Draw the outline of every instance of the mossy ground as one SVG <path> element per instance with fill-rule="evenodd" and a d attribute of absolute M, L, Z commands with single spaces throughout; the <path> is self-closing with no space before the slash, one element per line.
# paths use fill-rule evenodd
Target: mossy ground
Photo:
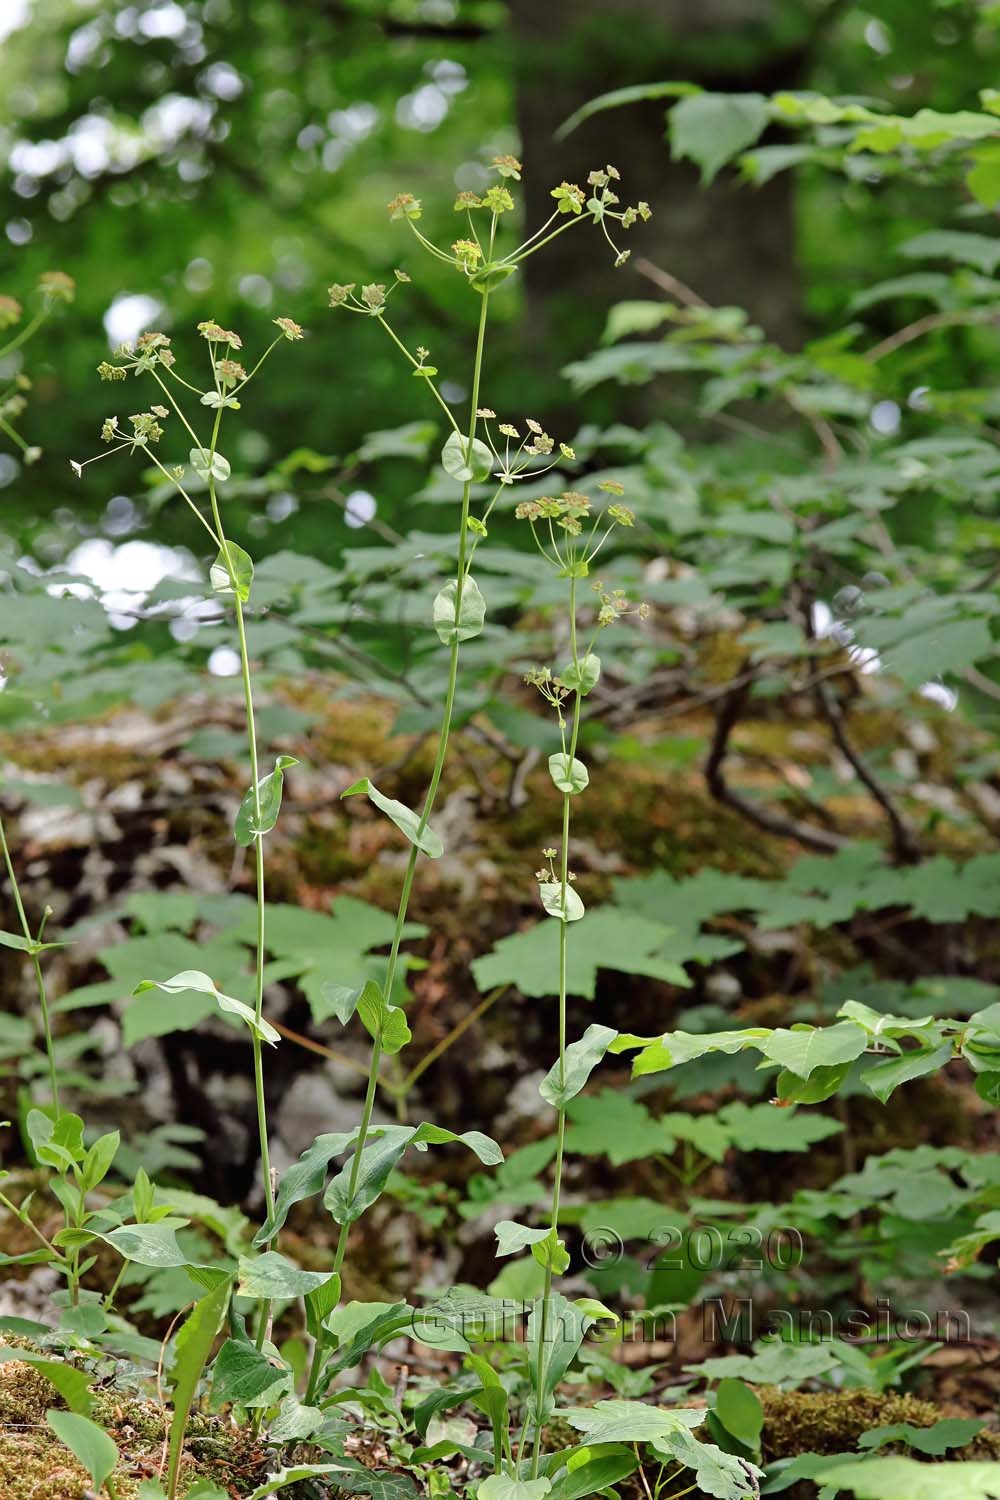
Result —
<path fill-rule="evenodd" d="M 47 1379 L 31 1364 L 17 1359 L 0 1364 L 0 1495 L 3 1500 L 82 1500 L 90 1487 L 86 1473 L 46 1424 L 46 1411 L 64 1405 Z M 168 1414 L 157 1402 L 114 1391 L 95 1392 L 92 1417 L 115 1441 L 121 1456 L 113 1477 L 120 1500 L 133 1500 L 142 1479 L 161 1477 L 165 1467 Z M 189 1424 L 181 1473 L 181 1490 L 198 1478 L 209 1479 L 236 1497 L 249 1493 L 267 1472 L 266 1455 L 249 1430 L 236 1427 L 224 1417 L 194 1415 Z"/>

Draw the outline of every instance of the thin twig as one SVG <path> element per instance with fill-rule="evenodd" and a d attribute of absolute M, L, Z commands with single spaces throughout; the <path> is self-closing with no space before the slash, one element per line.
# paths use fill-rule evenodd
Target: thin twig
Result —
<path fill-rule="evenodd" d="M 747 696 L 747 685 L 734 689 L 724 698 L 717 718 L 714 736 L 704 770 L 706 785 L 717 801 L 732 808 L 750 823 L 778 837 L 791 838 L 807 847 L 825 853 L 834 852 L 843 847 L 846 841 L 842 836 L 782 816 L 734 791 L 727 783 L 723 769 L 731 735 L 738 721 Z"/>

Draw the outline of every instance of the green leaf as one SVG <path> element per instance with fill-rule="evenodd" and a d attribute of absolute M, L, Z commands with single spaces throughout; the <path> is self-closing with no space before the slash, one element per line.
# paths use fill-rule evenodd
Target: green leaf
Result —
<path fill-rule="evenodd" d="M 373 980 L 368 980 L 362 988 L 357 1003 L 357 1012 L 365 1027 L 374 1040 L 380 1041 L 382 1050 L 391 1055 L 399 1052 L 411 1039 L 411 1034 L 404 1011 L 400 1007 L 387 1004 L 380 986 Z"/>
<path fill-rule="evenodd" d="M 227 1276 L 193 1307 L 177 1335 L 171 1375 L 172 1391 L 172 1414 L 169 1438 L 168 1487 L 170 1495 L 175 1493 L 184 1443 L 186 1425 L 201 1377 L 229 1304 L 232 1283 Z"/>
<path fill-rule="evenodd" d="M 551 1490 L 551 1482 L 545 1478 L 537 1478 L 533 1480 L 516 1480 L 505 1474 L 493 1474 L 480 1481 L 476 1489 L 477 1500 L 544 1500 Z"/>
<path fill-rule="evenodd" d="M 861 1080 L 883 1105 L 899 1085 L 937 1071 L 948 1063 L 953 1055 L 953 1047 L 950 1040 L 939 1047 L 920 1047 L 906 1052 L 900 1056 L 878 1064 L 862 1073 Z"/>
<path fill-rule="evenodd" d="M 119 1452 L 115 1443 L 102 1428 L 88 1418 L 73 1412 L 51 1409 L 46 1412 L 46 1421 L 57 1437 L 73 1454 L 90 1475 L 95 1490 L 100 1491 L 117 1465 Z"/>
<path fill-rule="evenodd" d="M 881 1457 L 852 1459 L 833 1463 L 828 1467 L 819 1469 L 811 1476 L 817 1484 L 830 1486 L 833 1493 L 848 1491 L 860 1500 L 996 1500 L 1000 1495 L 1000 1462 L 946 1462 L 928 1465 L 906 1457 Z"/>
<path fill-rule="evenodd" d="M 253 1298 L 297 1298 L 316 1291 L 330 1281 L 332 1273 L 328 1271 L 312 1272 L 300 1268 L 278 1252 L 270 1251 L 256 1257 L 241 1256 L 238 1265 L 237 1295 Z"/>
<path fill-rule="evenodd" d="M 444 851 L 443 843 L 428 825 L 420 831 L 420 817 L 400 801 L 386 797 L 366 778 L 362 778 L 340 794 L 342 798 L 360 794 L 367 795 L 370 801 L 390 818 L 410 842 L 431 858 L 440 858 Z"/>
<path fill-rule="evenodd" d="M 578 759 L 572 757 L 567 753 L 558 752 L 549 756 L 548 764 L 550 776 L 557 789 L 565 793 L 578 794 L 585 790 L 589 783 L 589 774 L 585 765 Z"/>
<path fill-rule="evenodd" d="M 199 478 L 207 482 L 210 476 L 218 481 L 224 481 L 228 479 L 231 471 L 229 462 L 219 453 L 203 448 L 191 448 L 189 455 L 189 461 Z"/>
<path fill-rule="evenodd" d="M 559 675 L 566 687 L 584 697 L 590 692 L 600 678 L 601 664 L 600 658 L 595 653 L 588 653 L 576 663 L 571 661 L 564 666 Z"/>
<path fill-rule="evenodd" d="M 518 268 L 514 265 L 499 263 L 487 263 L 469 279 L 469 285 L 475 290 L 481 293 L 490 292 L 500 285 Z"/>
<path fill-rule="evenodd" d="M 937 1457 L 952 1448 L 964 1446 L 972 1441 L 983 1428 L 984 1422 L 979 1419 L 967 1419 L 946 1418 L 938 1420 L 928 1427 L 917 1427 L 909 1423 L 903 1422 L 867 1430 L 858 1439 L 858 1446 L 867 1450 L 876 1449 L 888 1443 L 903 1442 L 920 1452 Z"/>
<path fill-rule="evenodd" d="M 605 1491 L 632 1473 L 639 1466 L 635 1453 L 623 1448 L 587 1457 L 594 1450 L 588 1445 L 574 1455 L 566 1472 L 553 1481 L 548 1500 L 583 1500 L 586 1496 Z"/>
<path fill-rule="evenodd" d="M 442 466 L 451 477 L 462 484 L 482 482 L 490 476 L 493 463 L 493 455 L 489 447 L 479 439 L 473 439 L 470 447 L 468 439 L 454 431 L 444 444 L 441 455 Z"/>
<path fill-rule="evenodd" d="M 698 93 L 681 100 L 670 112 L 670 137 L 672 153 L 676 159 L 690 159 L 700 168 L 702 184 L 710 183 L 723 165 L 759 140 L 770 118 L 770 110 L 767 100 L 760 93 L 728 94 Z"/>
<path fill-rule="evenodd" d="M 274 769 L 258 781 L 256 800 L 252 786 L 245 794 L 237 813 L 234 828 L 235 841 L 241 848 L 251 845 L 254 838 L 270 831 L 275 826 L 281 806 L 284 770 L 299 763 L 293 756 L 280 755 L 276 758 Z"/>
<path fill-rule="evenodd" d="M 725 1452 L 715 1445 L 698 1441 L 688 1431 L 680 1430 L 655 1438 L 652 1443 L 656 1452 L 668 1458 L 672 1458 L 694 1471 L 696 1483 L 703 1493 L 719 1500 L 756 1500 L 760 1493 L 759 1479 L 763 1476 L 763 1471 L 748 1461 Z"/>
<path fill-rule="evenodd" d="M 347 1465 L 340 1465 L 333 1463 L 323 1464 L 302 1464 L 280 1470 L 270 1475 L 266 1480 L 247 1496 L 247 1500 L 264 1500 L 268 1497 L 289 1486 L 307 1480 L 332 1476 L 336 1474 L 345 1475 L 352 1472 Z"/>
<path fill-rule="evenodd" d="M 185 970 L 163 982 L 143 980 L 133 989 L 133 996 L 155 988 L 170 994 L 182 994 L 190 991 L 210 995 L 222 1011 L 235 1016 L 246 1024 L 248 1028 L 262 1040 L 274 1045 L 280 1040 L 280 1034 L 263 1017 L 258 1023 L 254 1010 L 242 1002 L 221 992 L 208 975 L 196 970 Z"/>
<path fill-rule="evenodd" d="M 814 1069 L 809 1079 L 803 1079 L 788 1070 L 782 1070 L 776 1081 L 776 1096 L 781 1104 L 812 1104 L 822 1102 L 834 1095 L 851 1072 L 851 1062 Z"/>
<path fill-rule="evenodd" d="M 358 1133 L 356 1129 L 352 1131 L 321 1134 L 284 1173 L 280 1181 L 274 1211 L 254 1237 L 252 1243 L 255 1248 L 267 1244 L 284 1225 L 291 1209 L 294 1205 L 320 1192 L 324 1185 L 328 1166 L 332 1159 L 347 1150 L 356 1142 Z"/>
<path fill-rule="evenodd" d="M 539 1087 L 542 1097 L 557 1110 L 581 1091 L 594 1069 L 603 1058 L 609 1045 L 618 1034 L 613 1029 L 597 1024 L 589 1025 L 580 1039 L 565 1048 L 563 1069 L 558 1062 L 554 1064 Z"/>
<path fill-rule="evenodd" d="M 550 1229 L 529 1227 L 511 1220 L 500 1220 L 493 1229 L 498 1241 L 496 1253 L 497 1258 L 519 1253 L 526 1248 L 541 1243 L 550 1233 Z"/>
<path fill-rule="evenodd" d="M 577 1355 L 585 1333 L 593 1321 L 571 1302 L 559 1294 L 535 1300 L 528 1320 L 526 1341 L 530 1359 L 530 1370 L 534 1395 L 533 1416 L 535 1422 L 543 1421 L 551 1409 L 555 1390 Z"/>
<path fill-rule="evenodd" d="M 564 1275 L 570 1264 L 570 1257 L 555 1228 L 550 1228 L 543 1238 L 531 1246 L 531 1255 L 543 1269 L 557 1276 Z"/>
<path fill-rule="evenodd" d="M 776 1028 L 760 1043 L 760 1049 L 765 1057 L 806 1080 L 816 1068 L 831 1066 L 858 1058 L 868 1045 L 868 1036 L 863 1028 L 850 1021 L 846 1021 L 827 1028 L 806 1027 L 790 1029 Z"/>
<path fill-rule="evenodd" d="M 917 235 L 896 248 L 904 255 L 911 258 L 930 258 L 951 260 L 963 265 L 972 265 L 985 274 L 992 276 L 1000 265 L 1000 241 L 991 236 L 952 230 L 934 230 Z"/>
<path fill-rule="evenodd" d="M 352 1157 L 331 1182 L 324 1197 L 324 1206 L 338 1224 L 348 1225 L 354 1222 L 380 1195 L 391 1172 L 408 1147 L 425 1148 L 429 1144 L 460 1143 L 470 1148 L 485 1165 L 500 1165 L 504 1156 L 495 1141 L 480 1132 L 470 1131 L 459 1134 L 428 1122 L 414 1126 L 384 1126 L 378 1139 L 371 1139 L 362 1152 L 354 1194 L 349 1191 L 354 1162 Z"/>
<path fill-rule="evenodd" d="M 277 1445 L 304 1441 L 313 1435 L 326 1421 L 326 1415 L 320 1408 L 300 1403 L 293 1392 L 280 1401 L 277 1415 L 269 1427 L 268 1438 L 270 1443 Z"/>
<path fill-rule="evenodd" d="M 564 888 L 561 882 L 539 882 L 539 894 L 543 907 L 549 915 L 566 922 L 573 922 L 582 919 L 585 914 L 585 909 L 582 901 L 572 886 L 568 884 Z"/>
<path fill-rule="evenodd" d="M 456 625 L 456 610 L 457 580 L 450 580 L 436 595 L 433 606 L 433 623 L 439 638 L 446 645 L 465 641 L 479 635 L 483 628 L 485 617 L 485 600 L 474 578 L 467 576 L 464 581 L 459 616 Z"/>
<path fill-rule="evenodd" d="M 210 584 L 214 591 L 221 594 L 234 594 L 243 604 L 249 600 L 254 573 L 253 561 L 247 552 L 236 544 L 227 540 L 226 549 L 220 550 L 210 569 Z M 227 564 L 227 551 L 229 560 Z M 235 589 L 233 580 L 235 576 Z"/>
<path fill-rule="evenodd" d="M 306 1293 L 304 1299 L 307 1330 L 313 1338 L 319 1338 L 323 1322 L 339 1303 L 342 1290 L 342 1282 L 339 1273 L 331 1273 L 319 1287 Z"/>
<path fill-rule="evenodd" d="M 216 1410 L 226 1404 L 248 1407 L 272 1406 L 291 1384 L 293 1377 L 289 1368 L 249 1342 L 230 1338 L 222 1346 L 214 1363 L 211 1399 L 211 1409 Z"/>
<path fill-rule="evenodd" d="M 728 1376 L 720 1382 L 716 1392 L 716 1414 L 727 1432 L 752 1450 L 758 1447 L 764 1419 L 763 1408 L 754 1391 L 741 1380 Z"/>
<path fill-rule="evenodd" d="M 556 140 L 562 140 L 588 118 L 597 113 L 634 103 L 699 93 L 699 86 L 688 82 L 661 82 L 629 85 L 613 90 L 589 100 L 560 125 L 555 134 Z"/>
<path fill-rule="evenodd" d="M 81 1187 L 84 1192 L 90 1192 L 103 1181 L 112 1165 L 120 1144 L 120 1132 L 116 1130 L 107 1133 L 98 1138 L 87 1152 L 81 1168 Z"/>
<path fill-rule="evenodd" d="M 644 1443 L 667 1434 L 700 1426 L 708 1415 L 704 1409 L 675 1408 L 660 1408 L 637 1401 L 611 1399 L 597 1402 L 593 1407 L 571 1407 L 561 1413 L 573 1428 L 584 1433 L 588 1445 L 618 1442 L 631 1443 Z"/>
<path fill-rule="evenodd" d="M 41 943 L 36 940 L 17 934 L 0 931 L 0 946 L 31 954 L 35 954 L 66 945 L 61 943 Z"/>
<path fill-rule="evenodd" d="M 176 1238 L 177 1229 L 187 1226 L 187 1219 L 165 1218 L 153 1223 L 121 1225 L 104 1233 L 97 1233 L 96 1237 L 110 1245 L 125 1259 L 141 1265 L 159 1268 L 185 1266 L 192 1264 L 192 1256 L 180 1247 Z"/>
<path fill-rule="evenodd" d="M 677 943 L 674 931 L 663 923 L 618 907 L 605 906 L 589 911 L 585 925 L 575 930 L 568 954 L 567 992 L 593 1000 L 598 970 L 609 969 L 651 977 L 684 988 L 691 984 L 681 964 L 691 956 L 689 946 Z M 504 983 L 514 985 L 526 997 L 543 998 L 558 992 L 559 934 L 555 924 L 543 920 L 533 927 L 499 940 L 491 952 L 474 960 L 472 967 L 477 985 L 483 992 Z"/>

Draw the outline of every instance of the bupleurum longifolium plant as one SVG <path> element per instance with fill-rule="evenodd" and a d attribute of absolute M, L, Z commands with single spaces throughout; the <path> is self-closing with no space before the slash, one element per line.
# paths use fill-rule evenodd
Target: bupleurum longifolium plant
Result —
<path fill-rule="evenodd" d="M 451 487 L 453 569 L 427 601 L 426 627 L 441 643 L 443 691 L 429 776 L 418 807 L 396 800 L 360 768 L 341 796 L 366 799 L 407 841 L 400 893 L 379 977 L 330 976 L 327 1013 L 343 1027 L 357 1019 L 371 1040 L 358 1124 L 319 1135 L 285 1171 L 272 1170 L 265 1068 L 283 1033 L 268 1017 L 268 836 L 276 826 L 293 757 L 263 747 L 253 636 L 255 561 L 233 530 L 227 496 L 239 414 L 284 347 L 306 336 L 288 316 L 250 358 L 241 335 L 208 317 L 197 325 L 196 360 L 181 341 L 154 330 L 101 364 L 98 373 L 129 414 L 103 420 L 102 449 L 73 468 L 138 459 L 155 471 L 162 492 L 196 516 L 213 600 L 238 652 L 249 782 L 233 821 L 232 840 L 253 862 L 253 969 L 224 988 L 202 969 L 166 967 L 141 979 L 134 995 L 210 1005 L 246 1031 L 264 1213 L 259 1222 L 130 1166 L 118 1130 L 95 1133 L 66 1103 L 78 1090 L 60 1061 L 47 975 L 50 912 L 31 918 L 2 823 L 0 845 L 17 923 L 0 941 L 29 960 L 37 993 L 38 1059 L 19 1122 L 37 1170 L 37 1194 L 20 1194 L 4 1172 L 0 1202 L 31 1243 L 0 1263 L 47 1267 L 56 1277 L 57 1327 L 5 1319 L 3 1359 L 29 1365 L 61 1398 L 45 1415 L 51 1429 L 109 1500 L 225 1500 L 226 1488 L 192 1467 L 191 1435 L 221 1409 L 255 1444 L 251 1500 L 296 1486 L 302 1500 L 343 1490 L 387 1500 L 472 1494 L 483 1500 L 581 1500 L 623 1484 L 653 1500 L 700 1494 L 731 1500 L 760 1494 L 761 1405 L 748 1384 L 727 1376 L 712 1389 L 709 1405 L 645 1401 L 650 1382 L 598 1352 L 624 1336 L 617 1315 L 596 1297 L 572 1295 L 564 1190 L 577 1098 L 607 1055 L 636 1050 L 638 1077 L 714 1053 L 758 1052 L 777 1072 L 774 1096 L 784 1106 L 832 1098 L 862 1054 L 874 1053 L 873 1093 L 961 1056 L 988 1074 L 1000 1044 L 988 1011 L 960 1021 L 886 1016 L 849 1001 L 834 1024 L 634 1037 L 597 1023 L 570 1037 L 568 1003 L 576 924 L 587 919 L 573 871 L 574 809 L 597 773 L 581 738 L 587 699 L 601 679 L 601 636 L 646 618 L 646 605 L 610 581 L 602 565 L 635 523 L 622 483 L 602 479 L 586 494 L 573 447 L 549 435 L 539 413 L 499 413 L 490 405 L 489 334 L 495 294 L 526 260 L 563 234 L 598 231 L 598 250 L 621 266 L 620 236 L 650 212 L 644 203 L 622 207 L 618 172 L 609 165 L 551 190 L 552 214 L 525 240 L 515 234 L 521 163 L 508 154 L 494 159 L 492 186 L 455 199 L 459 228 L 438 241 L 425 231 L 422 202 L 403 192 L 388 207 L 407 245 L 454 273 L 475 311 L 466 408 L 456 416 L 426 335 L 410 336 L 406 297 L 413 273 L 399 268 L 390 282 L 333 283 L 327 295 L 337 317 L 369 317 L 426 390 L 430 411 L 446 425 L 439 463 Z M 499 1259 L 525 1255 L 523 1320 L 513 1299 L 459 1284 L 424 1304 L 344 1299 L 353 1228 L 385 1191 L 407 1150 L 462 1146 L 489 1172 L 505 1162 L 491 1135 L 407 1120 L 403 1084 L 396 1123 L 381 1123 L 375 1108 L 384 1066 L 410 1043 L 408 918 L 419 862 L 445 853 L 434 819 L 462 695 L 464 645 L 484 632 L 491 601 L 476 572 L 499 516 L 515 521 L 541 557 L 554 598 L 551 659 L 521 672 L 554 719 L 548 770 L 558 809 L 533 872 L 538 902 L 554 933 L 552 981 L 558 1041 L 539 1090 L 555 1126 L 537 1171 L 551 1170 L 537 1224 L 501 1218 L 495 1227 Z M 100 1383 L 112 1377 L 131 1393 L 156 1394 L 160 1460 L 144 1472 L 108 1435 Z M 190 1291 L 161 1346 L 133 1325 L 118 1295 L 137 1272 L 172 1278 Z M 334 1226 L 330 1251 L 296 1257 L 289 1214 L 316 1197 Z M 376 1355 L 405 1338 L 450 1360 L 391 1385 Z M 55 273 L 42 281 L 40 310 L 0 355 L 22 345 L 72 285 Z M 22 380 L 0 398 L 0 429 L 29 461 L 34 455 L 17 431 Z M 575 1405 L 571 1398 L 595 1367 L 614 1385 L 615 1399 Z M 699 1118 L 702 1161 L 678 1172 L 686 1189 L 719 1147 Z M 203 1230 L 221 1239 L 225 1253 L 193 1252 Z M 21 308 L 2 298 L 0 323 L 16 327 Z M 336 323 L 317 335 L 336 345 Z"/>

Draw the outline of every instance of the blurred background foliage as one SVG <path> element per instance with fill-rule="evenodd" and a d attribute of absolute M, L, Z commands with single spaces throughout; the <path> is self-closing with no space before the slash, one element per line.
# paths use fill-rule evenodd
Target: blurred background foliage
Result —
<path fill-rule="evenodd" d="M 952 195 L 891 176 L 876 188 L 810 167 L 746 189 L 729 174 L 702 191 L 693 165 L 669 160 L 661 101 L 599 115 L 559 143 L 552 134 L 571 112 L 605 89 L 676 78 L 743 93 L 798 87 L 882 100 L 898 111 L 968 106 L 1000 55 L 1000 7 L 975 0 L 927 0 L 917 24 L 909 0 L 708 0 L 694 8 L 684 0 L 466 0 L 306 0 L 168 0 L 128 5 L 102 0 L 6 0 L 0 12 L 0 289 L 23 298 L 41 271 L 57 267 L 76 278 L 79 299 L 31 351 L 36 390 L 26 436 L 47 451 L 30 475 L 3 459 L 4 527 L 54 560 L 101 517 L 112 484 L 127 488 L 125 477 L 98 468 L 78 485 L 66 460 L 90 454 L 109 397 L 92 372 L 114 343 L 155 326 L 192 346 L 194 322 L 210 315 L 260 341 L 279 312 L 306 324 L 312 337 L 254 397 L 245 416 L 241 467 L 259 472 L 297 445 L 344 457 L 368 431 L 427 417 L 424 396 L 392 352 L 356 320 L 331 320 L 322 291 L 330 280 L 385 280 L 401 260 L 415 276 L 404 318 L 412 342 L 425 342 L 459 400 L 473 306 L 448 270 L 415 256 L 382 207 L 400 189 L 423 197 L 448 236 L 453 191 L 483 184 L 485 163 L 496 151 L 519 150 L 527 161 L 527 218 L 537 222 L 552 184 L 610 159 L 656 212 L 634 235 L 634 251 L 664 265 L 712 302 L 743 305 L 771 333 L 791 343 L 840 325 L 851 294 L 888 271 L 893 243 L 962 214 Z M 571 409 L 553 374 L 594 347 L 611 301 L 650 294 L 633 263 L 613 276 L 592 237 L 570 235 L 495 298 L 507 331 L 490 350 L 490 397 L 556 422 Z M 329 558 L 348 535 L 329 500 L 316 500 L 295 517 L 295 549 Z M 574 422 L 648 416 L 650 400 L 602 386 L 573 407 Z M 380 515 L 393 526 L 409 524 L 412 474 L 390 464 L 378 475 Z M 193 541 L 185 512 L 175 506 L 156 519 L 162 541 Z M 259 553 L 287 545 L 286 528 L 270 525 L 256 542 Z M 682 425 L 694 422 L 681 394 L 668 414 Z"/>

